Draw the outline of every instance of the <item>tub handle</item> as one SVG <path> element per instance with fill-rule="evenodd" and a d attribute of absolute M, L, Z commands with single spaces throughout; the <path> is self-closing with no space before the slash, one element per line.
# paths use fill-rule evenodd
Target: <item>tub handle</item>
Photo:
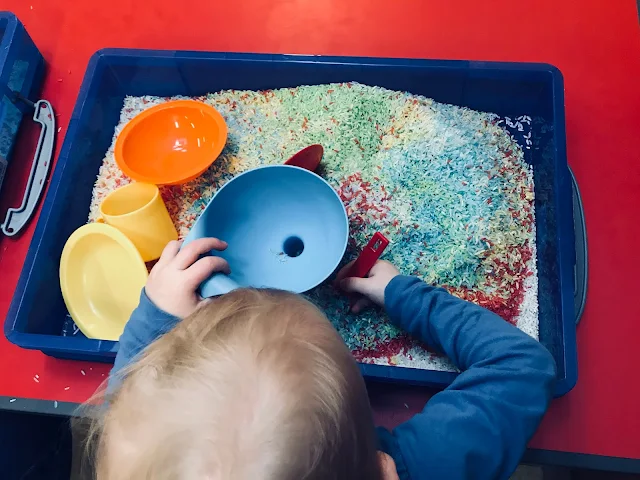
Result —
<path fill-rule="evenodd" d="M 584 211 L 582 199 L 576 178 L 571 168 L 569 168 L 572 184 L 573 211 L 575 242 L 576 261 L 574 267 L 574 293 L 575 323 L 579 323 L 585 308 L 588 283 L 588 256 L 587 235 Z"/>
<path fill-rule="evenodd" d="M 1 227 L 2 232 L 8 236 L 16 236 L 28 222 L 33 214 L 44 189 L 53 158 L 55 135 L 55 116 L 51 104 L 44 99 L 33 103 L 22 97 L 17 98 L 31 105 L 34 109 L 33 120 L 42 126 L 37 147 L 32 164 L 29 178 L 22 202 L 19 208 L 9 208 L 4 222 Z"/>

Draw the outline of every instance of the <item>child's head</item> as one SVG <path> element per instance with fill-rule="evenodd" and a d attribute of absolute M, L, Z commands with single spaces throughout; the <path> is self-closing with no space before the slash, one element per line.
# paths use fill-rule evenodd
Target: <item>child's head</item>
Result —
<path fill-rule="evenodd" d="M 137 361 L 124 371 L 122 384 L 109 401 L 109 407 L 99 427 L 97 468 L 99 480 L 151 478 L 232 480 L 255 479 L 380 479 L 380 470 L 371 411 L 364 383 L 354 360 L 337 332 L 317 308 L 299 296 L 283 292 L 262 290 L 239 290 L 215 299 L 178 324 L 175 328 L 148 347 Z"/>

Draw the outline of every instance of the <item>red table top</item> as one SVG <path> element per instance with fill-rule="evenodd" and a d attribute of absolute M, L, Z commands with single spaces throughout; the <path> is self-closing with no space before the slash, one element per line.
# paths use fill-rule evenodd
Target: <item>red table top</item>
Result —
<path fill-rule="evenodd" d="M 242 0 L 231 2 L 181 2 L 157 0 L 149 8 L 133 0 L 86 1 L 4 0 L 1 7 L 17 13 L 50 66 L 42 97 L 51 101 L 60 116 L 59 150 L 88 59 L 98 48 L 111 47 L 398 57 L 549 62 L 559 67 L 565 77 L 568 157 L 578 179 L 585 204 L 590 254 L 590 281 L 587 307 L 578 331 L 579 382 L 572 392 L 553 404 L 531 446 L 544 449 L 635 458 L 640 458 L 640 415 L 637 411 L 640 388 L 636 351 L 640 333 L 638 287 L 640 222 L 637 209 L 640 197 L 640 87 L 640 33 L 635 0 L 600 1 L 540 0 L 534 4 L 510 0 L 480 1 L 374 0 Z M 107 375 L 109 366 L 51 359 L 38 352 L 18 349 L 0 335 L 0 395 L 75 402 L 84 401 Z M 19 239 L 0 239 L 0 319 L 6 314 L 34 228 L 34 221 Z M 424 406 L 425 392 L 388 391 L 374 401 L 379 420 L 387 425 L 396 423 Z M 2 196 L 1 216 L 9 205 L 19 205 L 32 154 L 23 140 L 12 163 Z"/>

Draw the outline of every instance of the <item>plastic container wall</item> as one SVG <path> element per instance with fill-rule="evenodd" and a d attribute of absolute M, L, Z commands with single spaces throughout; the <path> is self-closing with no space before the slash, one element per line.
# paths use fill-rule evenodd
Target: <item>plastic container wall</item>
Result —
<path fill-rule="evenodd" d="M 536 210 L 539 293 L 540 340 L 552 353 L 558 365 L 557 395 L 562 395 L 574 387 L 577 377 L 577 365 L 573 295 L 575 254 L 570 174 L 566 162 L 563 81 L 559 70 L 551 65 L 541 64 L 268 55 L 131 50 L 101 50 L 91 58 L 16 291 L 5 325 L 5 332 L 10 341 L 26 348 L 38 349 L 56 357 L 106 361 L 113 361 L 118 343 L 60 336 L 67 314 L 59 287 L 58 274 L 59 258 L 66 240 L 73 230 L 86 223 L 93 185 L 105 154 L 111 143 L 125 95 L 196 96 L 225 89 L 264 89 L 352 81 L 423 95 L 439 101 L 506 116 L 528 115 L 540 119 L 545 128 L 532 132 L 539 145 L 531 153 L 536 191 Z M 362 371 L 368 379 L 444 387 L 453 380 L 455 374 L 375 365 L 362 365 Z"/>

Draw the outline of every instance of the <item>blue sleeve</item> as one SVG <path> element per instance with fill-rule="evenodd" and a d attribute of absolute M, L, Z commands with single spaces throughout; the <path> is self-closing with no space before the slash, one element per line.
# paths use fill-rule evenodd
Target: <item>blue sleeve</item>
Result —
<path fill-rule="evenodd" d="M 432 287 L 414 277 L 396 277 L 385 290 L 385 306 L 392 321 L 415 337 L 447 355 L 462 372 L 448 388 L 432 397 L 421 413 L 389 432 L 381 432 L 382 448 L 393 456 L 402 478 L 419 479 L 507 479 L 516 467 L 550 402 L 556 375 L 554 360 L 548 351 L 538 342 L 489 311 L 450 295 L 443 289 Z"/>
<path fill-rule="evenodd" d="M 119 348 L 115 359 L 114 366 L 110 373 L 107 391 L 113 391 L 115 379 L 117 378 L 117 373 L 130 363 L 134 357 L 155 340 L 173 328 L 180 319 L 159 309 L 148 297 L 144 289 L 141 291 L 139 306 L 134 310 L 119 339 Z"/>

